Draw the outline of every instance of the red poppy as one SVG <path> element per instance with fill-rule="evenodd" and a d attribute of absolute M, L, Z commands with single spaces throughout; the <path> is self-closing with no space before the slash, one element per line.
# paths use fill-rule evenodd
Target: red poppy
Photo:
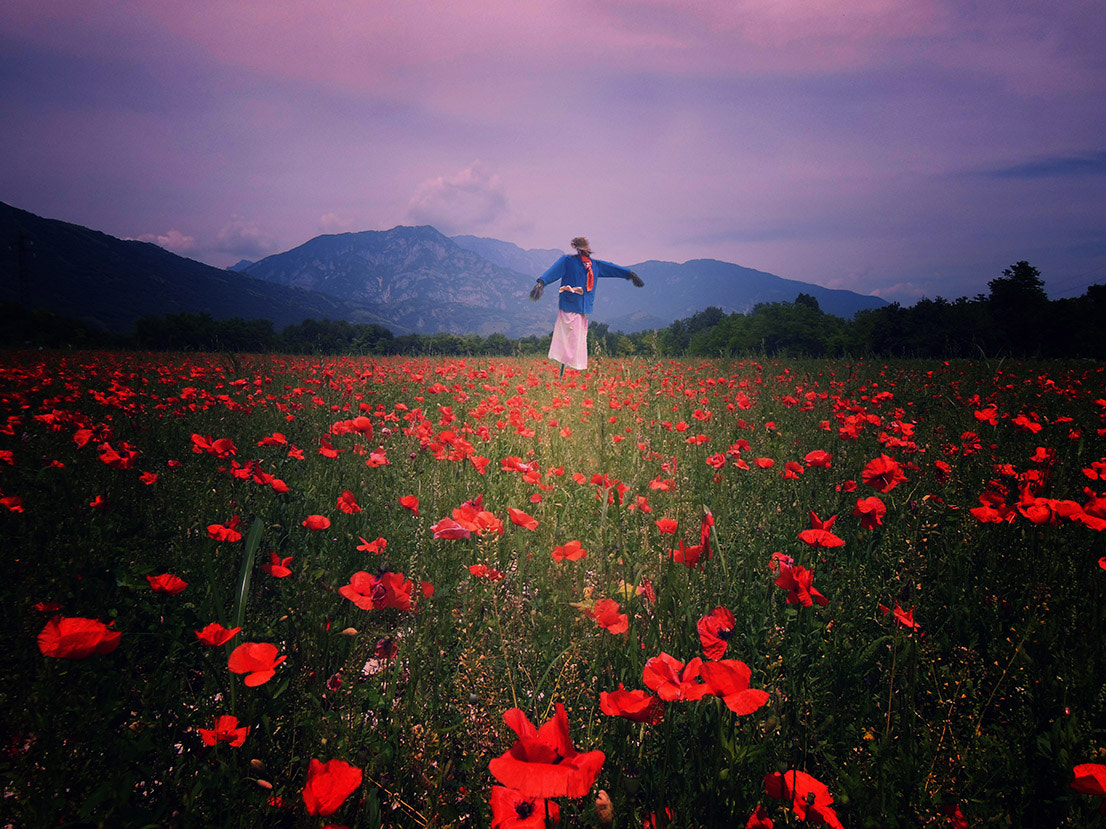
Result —
<path fill-rule="evenodd" d="M 624 633 L 628 631 L 628 614 L 619 613 L 619 606 L 616 600 L 605 598 L 597 601 L 590 610 L 585 610 L 585 614 L 596 621 L 598 625 L 613 634 Z"/>
<path fill-rule="evenodd" d="M 699 566 L 700 560 L 705 549 L 704 545 L 686 545 L 682 538 L 678 543 L 678 548 L 670 551 L 671 558 L 675 562 L 684 564 L 687 568 L 694 568 Z M 708 557 L 711 555 L 707 549 Z"/>
<path fill-rule="evenodd" d="M 696 701 L 709 693 L 709 687 L 698 681 L 702 664 L 702 660 L 696 656 L 686 665 L 663 651 L 658 656 L 648 659 L 643 670 L 643 681 L 646 686 L 657 693 L 663 701 Z"/>
<path fill-rule="evenodd" d="M 623 684 L 619 683 L 618 691 L 600 692 L 600 710 L 609 716 L 619 716 L 635 722 L 644 722 L 654 725 L 658 724 L 663 720 L 665 704 L 659 697 L 642 690 L 625 690 Z"/>
<path fill-rule="evenodd" d="M 146 576 L 151 588 L 155 592 L 171 595 L 175 595 L 181 593 L 188 586 L 186 582 L 175 575 L 169 573 L 165 573 L 155 576 Z"/>
<path fill-rule="evenodd" d="M 882 524 L 882 520 L 887 511 L 886 505 L 877 495 L 858 499 L 852 515 L 861 519 L 860 526 L 864 529 L 874 529 Z"/>
<path fill-rule="evenodd" d="M 313 758 L 309 762 L 307 777 L 302 796 L 308 814 L 318 816 L 328 816 L 336 812 L 348 797 L 361 786 L 363 777 L 362 770 L 336 758 L 325 763 Z"/>
<path fill-rule="evenodd" d="M 545 798 L 564 796 L 575 798 L 583 797 L 591 788 L 606 758 L 602 751 L 578 752 L 570 739 L 567 715 L 563 705 L 558 703 L 553 717 L 539 728 L 535 728 L 522 710 L 513 707 L 504 714 L 505 723 L 516 733 L 518 739 L 508 751 L 489 762 L 489 769 L 495 778 L 505 785 L 518 791 L 525 796 Z"/>
<path fill-rule="evenodd" d="M 538 528 L 538 521 L 524 511 L 513 508 L 508 508 L 508 513 L 511 521 L 516 525 L 528 530 L 533 531 Z"/>
<path fill-rule="evenodd" d="M 770 469 L 775 465 L 775 461 L 773 459 L 765 457 L 759 457 L 754 460 L 754 464 L 759 468 L 764 469 Z"/>
<path fill-rule="evenodd" d="M 371 542 L 359 536 L 361 543 L 356 549 L 359 551 L 364 551 L 379 554 L 387 547 L 387 540 L 383 537 L 379 537 Z"/>
<path fill-rule="evenodd" d="M 213 622 L 206 625 L 202 630 L 194 631 L 199 641 L 208 646 L 215 647 L 223 645 L 230 641 L 241 629 L 239 626 L 232 629 L 228 629 L 217 623 Z"/>
<path fill-rule="evenodd" d="M 758 804 L 746 822 L 745 829 L 773 829 L 774 825 L 773 821 L 771 820 L 762 804 Z"/>
<path fill-rule="evenodd" d="M 868 462 L 862 470 L 862 481 L 882 493 L 886 493 L 905 481 L 906 477 L 899 463 L 885 454 L 881 454 L 876 458 Z"/>
<path fill-rule="evenodd" d="M 241 522 L 240 516 L 236 515 L 223 524 L 214 524 L 208 525 L 207 530 L 209 537 L 216 541 L 233 543 L 241 540 L 242 535 L 237 528 Z"/>
<path fill-rule="evenodd" d="M 800 565 L 789 566 L 781 562 L 780 567 L 780 576 L 775 580 L 776 585 L 788 591 L 786 599 L 788 604 L 799 604 L 805 607 L 811 607 L 814 601 L 823 606 L 828 605 L 828 599 L 812 586 L 813 572 Z"/>
<path fill-rule="evenodd" d="M 197 728 L 204 746 L 213 746 L 224 741 L 233 747 L 240 747 L 244 742 L 250 730 L 249 726 L 238 727 L 238 719 L 231 715 L 221 715 L 216 718 L 214 729 Z"/>
<path fill-rule="evenodd" d="M 751 670 L 746 664 L 738 660 L 722 660 L 702 663 L 701 671 L 704 681 L 711 694 L 721 697 L 728 708 L 740 715 L 747 715 L 759 709 L 768 701 L 769 695 L 765 690 L 750 688 Z"/>
<path fill-rule="evenodd" d="M 809 467 L 830 468 L 833 455 L 823 450 L 814 450 L 806 454 L 804 460 Z"/>
<path fill-rule="evenodd" d="M 407 495 L 398 497 L 398 503 L 403 507 L 407 509 L 417 516 L 419 515 L 419 499 L 413 495 Z"/>
<path fill-rule="evenodd" d="M 481 564 L 470 565 L 468 569 L 472 575 L 478 578 L 484 578 L 490 581 L 498 581 L 503 579 L 505 575 L 503 572 L 481 563 Z"/>
<path fill-rule="evenodd" d="M 433 533 L 433 538 L 438 539 L 467 539 L 471 537 L 471 531 L 457 522 L 453 518 L 446 517 L 430 527 Z"/>
<path fill-rule="evenodd" d="M 478 503 L 470 501 L 453 510 L 452 517 L 456 522 L 467 529 L 480 535 L 487 533 L 493 533 L 503 535 L 504 529 L 501 521 L 491 512 L 482 508 Z"/>
<path fill-rule="evenodd" d="M 538 797 L 526 796 L 516 790 L 500 786 L 493 786 L 491 790 L 490 805 L 492 812 L 492 829 L 545 829 L 547 812 L 551 823 L 556 825 L 560 815 L 559 806 L 554 802 Z"/>
<path fill-rule="evenodd" d="M 727 648 L 728 640 L 732 634 L 735 626 L 735 617 L 727 608 L 719 606 L 697 621 L 697 629 L 704 652 L 709 660 L 721 659 Z"/>
<path fill-rule="evenodd" d="M 411 598 L 412 582 L 404 579 L 403 574 L 387 572 L 378 577 L 363 571 L 358 571 L 351 576 L 350 583 L 339 588 L 339 594 L 348 599 L 363 610 L 383 609 L 389 607 L 406 611 L 412 610 Z"/>
<path fill-rule="evenodd" d="M 804 473 L 804 467 L 798 463 L 793 461 L 789 461 L 784 464 L 784 470 L 781 475 L 785 479 L 796 479 Z"/>
<path fill-rule="evenodd" d="M 798 538 L 811 547 L 820 548 L 834 548 L 844 546 L 845 541 L 833 533 L 823 529 L 809 529 L 801 531 L 798 535 Z"/>
<path fill-rule="evenodd" d="M 679 523 L 674 519 L 665 517 L 656 520 L 655 523 L 661 534 L 674 534 Z"/>
<path fill-rule="evenodd" d="M 791 802 L 794 813 L 801 820 L 810 820 L 817 825 L 827 825 L 836 829 L 844 829 L 832 807 L 834 801 L 826 786 L 807 773 L 797 770 L 790 770 L 783 773 L 777 772 L 768 775 L 764 778 L 765 792 L 770 797 Z"/>
<path fill-rule="evenodd" d="M 909 629 L 918 629 L 918 626 L 914 619 L 914 607 L 907 611 L 903 610 L 897 603 L 896 605 L 893 614 L 896 621 L 900 626 Z M 891 611 L 887 606 L 880 604 L 879 607 L 885 617 Z"/>
<path fill-rule="evenodd" d="M 67 617 L 55 616 L 47 622 L 37 639 L 39 649 L 45 656 L 78 660 L 82 660 L 94 655 L 105 655 L 114 651 L 119 645 L 121 632 L 112 630 L 100 620 L 81 617 Z"/>
<path fill-rule="evenodd" d="M 276 578 L 284 578 L 290 576 L 292 572 L 288 566 L 294 557 L 281 557 L 275 552 L 270 552 L 270 562 L 261 565 L 262 571 Z"/>
<path fill-rule="evenodd" d="M 313 532 L 324 530 L 330 527 L 331 523 L 329 519 L 323 515 L 313 514 L 308 516 L 302 523 L 304 527 Z"/>
<path fill-rule="evenodd" d="M 348 489 L 343 491 L 336 501 L 336 506 L 339 510 L 347 514 L 355 514 L 361 512 L 362 508 L 358 505 L 352 492 Z"/>
<path fill-rule="evenodd" d="M 276 667 L 286 660 L 287 656 L 277 657 L 278 650 L 276 646 L 269 643 L 260 643 L 246 642 L 235 648 L 228 660 L 228 668 L 232 673 L 241 674 L 247 674 L 244 681 L 247 686 L 252 687 L 258 686 L 267 682 L 274 676 Z"/>
<path fill-rule="evenodd" d="M 1069 786 L 1078 793 L 1094 796 L 1106 796 L 1106 765 L 1095 763 L 1076 764 L 1073 768 L 1074 779 Z M 1106 802 L 1104 800 L 1099 812 L 1106 813 Z"/>
<path fill-rule="evenodd" d="M 553 561 L 563 561 L 561 560 L 576 561 L 585 557 L 587 551 L 581 547 L 581 541 L 574 540 L 555 547 L 552 555 Z"/>

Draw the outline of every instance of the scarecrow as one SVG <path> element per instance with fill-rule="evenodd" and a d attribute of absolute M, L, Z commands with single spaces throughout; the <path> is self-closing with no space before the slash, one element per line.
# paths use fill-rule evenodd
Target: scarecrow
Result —
<path fill-rule="evenodd" d="M 563 377 L 566 366 L 579 370 L 587 369 L 587 339 L 588 317 L 593 307 L 596 277 L 616 277 L 631 280 L 636 287 L 643 287 L 644 283 L 636 273 L 609 262 L 593 259 L 588 239 L 576 236 L 570 243 L 577 253 L 563 256 L 540 277 L 530 293 L 530 300 L 535 301 L 541 298 L 545 285 L 560 281 L 558 311 L 548 355 L 550 359 L 561 363 L 560 376 Z"/>

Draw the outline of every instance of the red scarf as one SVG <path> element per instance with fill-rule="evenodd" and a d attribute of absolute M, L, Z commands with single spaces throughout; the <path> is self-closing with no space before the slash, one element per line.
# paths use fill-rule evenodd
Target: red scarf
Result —
<path fill-rule="evenodd" d="M 594 276 L 592 263 L 589 257 L 582 255 L 580 256 L 585 267 L 587 276 L 586 281 L 586 290 L 589 292 L 593 290 L 594 286 Z"/>

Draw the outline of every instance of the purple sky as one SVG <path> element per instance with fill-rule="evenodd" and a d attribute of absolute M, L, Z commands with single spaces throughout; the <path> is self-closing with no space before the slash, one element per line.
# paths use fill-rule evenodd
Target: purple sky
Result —
<path fill-rule="evenodd" d="M 912 303 L 922 296 L 974 296 L 1011 264 L 1025 258 L 1040 269 L 1051 297 L 1073 296 L 1106 279 L 1106 19 L 1100 0 L 847 0 L 542 0 L 245 1 L 5 0 L 0 27 L 0 202 L 127 238 L 142 238 L 219 267 L 289 249 L 320 233 L 431 223 L 445 233 L 495 237 L 528 248 L 566 248 L 574 235 L 588 235 L 598 256 L 620 263 L 717 258 L 800 280 Z"/>

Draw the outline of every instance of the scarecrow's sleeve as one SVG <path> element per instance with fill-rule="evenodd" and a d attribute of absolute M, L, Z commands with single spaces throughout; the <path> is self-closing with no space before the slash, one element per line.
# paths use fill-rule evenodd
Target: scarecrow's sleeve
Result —
<path fill-rule="evenodd" d="M 630 269 L 609 262 L 592 259 L 593 265 L 596 269 L 596 276 L 601 277 L 607 277 L 627 279 L 631 279 L 631 273 Z"/>
<path fill-rule="evenodd" d="M 561 280 L 565 275 L 568 256 L 563 256 L 538 278 L 538 281 L 546 285 Z"/>

